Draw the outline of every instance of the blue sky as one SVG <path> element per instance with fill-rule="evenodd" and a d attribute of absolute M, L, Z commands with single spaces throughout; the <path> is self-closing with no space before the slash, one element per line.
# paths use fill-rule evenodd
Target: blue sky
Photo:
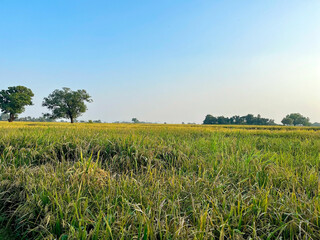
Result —
<path fill-rule="evenodd" d="M 288 113 L 299 112 L 310 117 L 312 121 L 320 121 L 320 0 L 298 1 L 293 0 L 243 1 L 201 1 L 173 0 L 157 1 L 21 1 L 12 1 L 0 2 L 0 90 L 15 85 L 24 85 L 35 91 L 34 106 L 28 107 L 24 115 L 38 116 L 47 110 L 41 106 L 42 99 L 55 89 L 68 86 L 73 89 L 86 89 L 95 101 L 88 105 L 88 110 L 81 119 L 99 119 L 110 122 L 115 121 L 130 120 L 133 116 L 145 121 L 174 123 L 189 122 L 201 123 L 206 114 L 231 116 L 235 114 L 242 115 L 251 113 L 273 118 L 278 122 Z"/>

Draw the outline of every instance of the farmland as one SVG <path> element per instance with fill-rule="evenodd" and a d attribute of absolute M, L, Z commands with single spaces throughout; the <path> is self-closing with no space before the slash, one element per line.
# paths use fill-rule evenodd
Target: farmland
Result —
<path fill-rule="evenodd" d="M 320 157 L 320 128 L 265 126 L 221 126 L 138 124 L 77 124 L 55 123 L 8 123 L 0 122 L 0 223 L 3 229 L 11 229 L 16 239 L 213 239 L 320 239 L 320 212 L 319 183 Z"/>

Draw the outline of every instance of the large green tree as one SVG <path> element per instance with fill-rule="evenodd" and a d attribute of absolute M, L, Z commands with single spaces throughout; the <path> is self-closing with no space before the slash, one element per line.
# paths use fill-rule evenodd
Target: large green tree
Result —
<path fill-rule="evenodd" d="M 293 125 L 293 119 L 292 119 L 287 116 L 288 117 L 283 118 L 281 122 L 283 125 L 288 125 L 286 126 L 290 125 Z"/>
<path fill-rule="evenodd" d="M 204 119 L 203 124 L 217 124 L 218 123 L 217 118 L 212 116 L 213 115 L 208 114 L 207 116 L 206 114 L 205 121 Z"/>
<path fill-rule="evenodd" d="M 291 125 L 293 124 L 294 126 L 301 125 L 306 126 L 310 126 L 311 124 L 309 118 L 305 117 L 299 113 L 290 113 L 292 114 L 288 114 L 285 118 L 283 118 L 281 122 L 285 125 Z"/>
<path fill-rule="evenodd" d="M 51 110 L 51 114 L 45 114 L 45 116 L 54 119 L 63 118 L 69 118 L 72 124 L 77 117 L 78 117 L 87 110 L 87 105 L 86 107 L 85 102 L 93 102 L 90 96 L 85 90 L 81 90 L 73 91 L 69 88 L 64 88 L 61 90 L 57 89 L 50 94 L 46 99 L 45 97 L 42 105 L 46 107 Z"/>
<path fill-rule="evenodd" d="M 14 86 L 12 87 L 8 87 L 8 89 L 6 90 L 1 90 L 0 93 L 0 108 L 3 113 L 8 114 L 9 114 L 9 117 L 8 121 L 11 122 L 15 120 L 19 114 L 25 111 L 25 106 L 32 105 L 32 97 L 34 96 L 33 92 L 29 88 L 22 86 Z"/>

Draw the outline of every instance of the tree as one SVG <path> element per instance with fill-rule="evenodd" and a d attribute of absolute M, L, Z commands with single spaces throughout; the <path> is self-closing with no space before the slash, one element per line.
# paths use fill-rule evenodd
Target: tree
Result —
<path fill-rule="evenodd" d="M 293 124 L 294 126 L 301 125 L 306 126 L 310 126 L 311 124 L 309 118 L 305 117 L 299 113 L 292 113 L 288 115 L 281 121 L 284 125 L 291 125 Z M 286 124 L 287 122 L 291 122 L 291 124 Z M 289 120 L 290 118 L 291 120 Z M 292 122 L 290 121 L 292 120 Z"/>
<path fill-rule="evenodd" d="M 289 118 L 290 117 L 286 117 L 284 118 L 283 118 L 281 122 L 283 125 L 288 125 L 286 126 L 290 125 L 293 125 L 293 119 Z"/>
<path fill-rule="evenodd" d="M 132 118 L 132 122 L 135 123 L 139 123 L 140 121 L 136 118 Z"/>
<path fill-rule="evenodd" d="M 241 117 L 237 115 L 234 116 L 230 118 L 230 122 L 233 124 L 235 124 L 239 125 L 244 123 L 244 117 Z"/>
<path fill-rule="evenodd" d="M 221 116 L 220 115 L 217 119 L 218 124 L 229 124 L 230 121 L 228 117 Z"/>
<path fill-rule="evenodd" d="M 245 117 L 246 124 L 251 125 L 253 125 L 255 122 L 255 118 L 253 114 L 247 114 Z"/>
<path fill-rule="evenodd" d="M 217 118 L 212 116 L 213 115 L 208 114 L 207 116 L 206 114 L 205 121 L 204 119 L 203 124 L 217 124 L 218 122 L 217 123 Z"/>
<path fill-rule="evenodd" d="M 238 124 L 257 125 L 275 125 L 274 119 L 262 118 L 260 114 L 256 115 L 258 116 L 256 117 L 252 114 L 248 114 L 245 116 L 239 117 L 241 116 L 236 115 L 231 117 L 232 118 L 225 117 L 223 116 L 215 117 L 209 114 L 207 114 L 203 123 L 204 124 L 235 124 L 240 125 Z"/>
<path fill-rule="evenodd" d="M 18 114 L 19 114 L 25 111 L 25 106 L 32 105 L 32 97 L 34 96 L 33 92 L 29 88 L 22 86 L 13 86 L 15 87 L 10 87 L 9 86 L 7 90 L 1 90 L 0 93 L 0 107 L 1 111 L 5 114 L 9 114 L 9 118 L 8 121 L 12 122 L 17 118 Z"/>
<path fill-rule="evenodd" d="M 85 90 L 81 90 L 73 91 L 69 88 L 64 88 L 61 90 L 57 89 L 51 93 L 48 97 L 43 100 L 42 106 L 47 107 L 53 113 L 49 114 L 45 114 L 46 117 L 50 117 L 51 119 L 66 118 L 70 119 L 71 123 L 74 123 L 75 119 L 87 110 L 87 105 L 86 107 L 85 102 L 93 102 L 90 96 Z"/>

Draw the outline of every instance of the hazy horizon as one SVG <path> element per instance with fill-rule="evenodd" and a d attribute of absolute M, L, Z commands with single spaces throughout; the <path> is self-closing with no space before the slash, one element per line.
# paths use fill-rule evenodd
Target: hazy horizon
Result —
<path fill-rule="evenodd" d="M 92 120 L 99 119 L 106 122 L 129 121 L 134 117 L 142 121 L 175 123 L 188 122 L 202 123 L 207 114 L 227 116 L 253 114 L 273 119 L 278 123 L 286 114 L 298 112 L 310 118 L 311 122 L 320 122 L 320 19 L 320 1 L 275 1 L 171 1 L 97 1 L 20 1 L 2 2 L 0 10 L 0 89 L 5 89 L 10 86 L 23 85 L 32 89 L 35 95 L 34 106 L 28 107 L 21 116 L 39 116 L 47 110 L 41 106 L 43 99 L 54 90 L 64 87 L 87 90 L 95 102 L 87 105 L 89 110 L 79 119 Z"/>

